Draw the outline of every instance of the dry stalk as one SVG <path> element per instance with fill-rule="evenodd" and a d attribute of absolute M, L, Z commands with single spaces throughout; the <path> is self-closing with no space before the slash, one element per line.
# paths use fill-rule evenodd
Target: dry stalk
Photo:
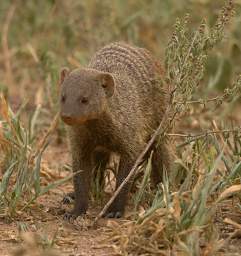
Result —
<path fill-rule="evenodd" d="M 231 133 L 231 134 L 235 132 L 241 131 L 241 127 L 236 127 L 238 128 L 231 129 L 227 129 L 211 131 L 206 131 L 202 133 L 196 134 L 195 135 L 193 134 L 174 133 L 169 133 L 165 134 L 166 136 L 175 137 L 176 137 L 193 138 L 198 139 L 208 136 L 208 135 L 217 134 Z"/>
<path fill-rule="evenodd" d="M 7 82 L 9 85 L 13 84 L 13 79 L 11 63 L 11 53 L 9 49 L 8 38 L 8 34 L 10 25 L 15 12 L 16 6 L 16 1 L 13 1 L 7 13 L 5 21 L 3 25 L 2 34 L 2 47 L 4 60 L 4 64 L 6 73 Z"/>
<path fill-rule="evenodd" d="M 36 150 L 33 156 L 34 159 L 41 151 L 42 151 L 45 146 L 46 142 L 48 138 L 53 132 L 56 128 L 59 120 L 59 111 L 55 116 L 50 126 L 38 145 Z"/>
<path fill-rule="evenodd" d="M 203 138 L 210 136 L 208 135 L 219 134 L 231 134 L 237 132 L 241 132 L 241 127 L 238 127 L 234 129 L 227 129 L 215 131 L 207 131 L 196 135 L 186 134 L 166 134 L 167 136 L 174 137 L 184 137 L 188 139 L 184 142 L 178 145 L 177 144 L 177 148 L 180 148 L 185 146 L 189 144 L 194 141 L 196 141 Z"/>

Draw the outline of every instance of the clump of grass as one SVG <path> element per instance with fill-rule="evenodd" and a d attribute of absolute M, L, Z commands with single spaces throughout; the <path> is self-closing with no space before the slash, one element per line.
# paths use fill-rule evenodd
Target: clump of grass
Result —
<path fill-rule="evenodd" d="M 58 116 L 57 114 L 53 122 L 50 126 L 47 132 L 41 139 L 37 139 L 34 131 L 35 123 L 38 117 L 39 110 L 38 106 L 30 121 L 28 127 L 23 126 L 20 120 L 21 108 L 18 113 L 14 114 L 10 107 L 8 105 L 3 96 L 1 96 L 1 104 L 0 108 L 1 112 L 0 142 L 1 156 L 1 164 L 2 178 L 0 184 L 0 210 L 2 215 L 14 216 L 17 212 L 22 210 L 31 204 L 40 196 L 69 179 L 70 177 L 65 178 L 52 183 L 46 186 L 41 186 L 41 163 L 42 155 L 48 144 L 49 135 L 54 131 L 58 121 Z"/>
<path fill-rule="evenodd" d="M 237 135 L 232 134 L 222 142 L 223 137 L 218 141 L 216 134 L 208 135 L 208 138 L 202 138 L 186 145 L 184 151 L 189 151 L 193 152 L 189 159 L 185 159 L 185 155 L 179 160 L 187 170 L 187 174 L 178 190 L 172 191 L 172 185 L 173 181 L 166 174 L 163 181 L 158 190 L 151 206 L 143 209 L 143 201 L 139 201 L 142 206 L 142 210 L 138 217 L 121 225 L 115 225 L 111 231 L 111 237 L 109 241 L 113 242 L 118 245 L 119 253 L 123 255 L 135 254 L 136 255 L 168 255 L 172 253 L 180 255 L 213 255 L 226 245 L 229 239 L 224 240 L 219 237 L 217 228 L 215 225 L 216 220 L 215 215 L 219 207 L 220 203 L 230 197 L 238 204 L 241 187 L 240 183 L 241 179 L 241 166 L 240 157 L 241 149 L 240 145 L 241 141 L 241 131 L 238 132 L 238 141 L 239 147 L 231 152 L 240 156 L 234 161 L 229 154 L 228 145 Z M 234 206 L 230 206 L 230 213 L 235 210 L 235 203 Z M 228 163 L 229 171 L 225 168 L 224 162 Z M 142 186 L 138 194 L 145 193 Z"/>

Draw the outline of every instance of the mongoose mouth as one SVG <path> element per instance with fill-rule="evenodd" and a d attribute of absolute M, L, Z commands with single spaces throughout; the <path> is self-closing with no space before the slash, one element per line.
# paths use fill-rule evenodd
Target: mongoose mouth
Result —
<path fill-rule="evenodd" d="M 61 118 L 65 124 L 66 123 L 68 125 L 72 126 L 76 125 L 80 125 L 85 123 L 90 120 L 97 119 L 97 115 L 95 114 L 91 114 L 91 115 L 80 117 L 75 117 L 63 116 L 62 114 Z"/>

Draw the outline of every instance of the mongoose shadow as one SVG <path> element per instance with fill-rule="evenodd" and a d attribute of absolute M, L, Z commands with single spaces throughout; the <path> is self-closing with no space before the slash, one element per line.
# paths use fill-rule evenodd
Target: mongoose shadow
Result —
<path fill-rule="evenodd" d="M 86 68 L 81 68 L 70 71 L 64 68 L 61 72 L 61 93 L 60 97 L 61 115 L 62 120 L 68 125 L 68 133 L 72 155 L 72 166 L 74 172 L 78 172 L 73 179 L 75 200 L 73 211 L 65 214 L 65 218 L 75 217 L 85 213 L 88 208 L 89 193 L 92 171 L 100 162 L 104 171 L 110 152 L 115 152 L 120 155 L 119 169 L 116 179 L 116 188 L 120 185 L 130 171 L 136 160 L 162 119 L 166 106 L 167 94 L 165 89 L 160 84 L 161 68 L 147 50 L 122 43 L 112 43 L 97 51 Z M 170 169 L 170 155 L 167 146 L 164 142 L 154 149 L 152 168 L 152 176 L 155 185 L 161 181 L 163 168 Z M 106 216 L 119 218 L 123 215 L 132 180 L 126 184 L 107 211 Z M 96 153 L 96 148 L 102 148 L 104 151 Z"/>

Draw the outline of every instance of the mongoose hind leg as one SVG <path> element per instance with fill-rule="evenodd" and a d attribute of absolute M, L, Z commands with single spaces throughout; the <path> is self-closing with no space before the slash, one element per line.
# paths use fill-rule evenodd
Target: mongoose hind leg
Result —
<path fill-rule="evenodd" d="M 151 175 L 153 183 L 155 187 L 163 180 L 163 174 L 164 170 L 170 171 L 171 162 L 169 150 L 166 146 L 162 145 L 161 147 L 160 145 L 156 147 L 153 154 L 152 163 L 152 171 Z"/>
<path fill-rule="evenodd" d="M 109 208 L 105 214 L 104 217 L 113 218 L 121 218 L 124 213 L 128 193 L 130 189 L 132 183 L 132 179 L 130 181 L 126 183 Z M 118 188 L 127 176 L 132 168 L 134 163 L 128 156 L 123 156 L 122 154 L 120 161 L 119 169 L 117 174 L 116 181 L 116 189 Z"/>

